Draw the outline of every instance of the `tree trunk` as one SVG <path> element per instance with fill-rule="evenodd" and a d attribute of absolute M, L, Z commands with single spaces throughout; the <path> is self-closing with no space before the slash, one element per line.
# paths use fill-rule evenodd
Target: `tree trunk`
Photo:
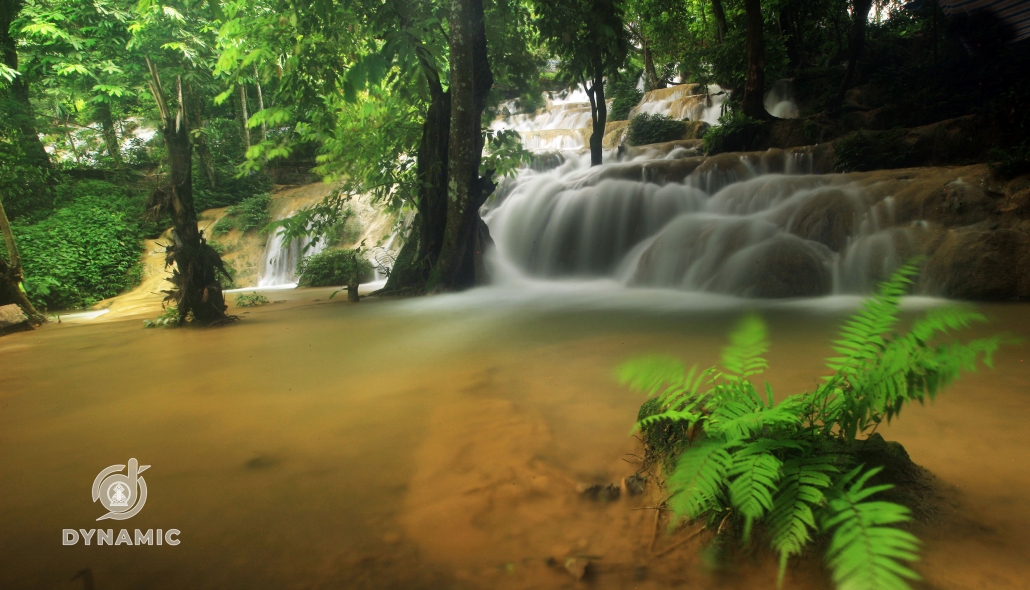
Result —
<path fill-rule="evenodd" d="M 593 61 L 593 82 L 587 94 L 590 98 L 592 115 L 592 132 L 589 140 L 591 153 L 591 166 L 601 165 L 603 152 L 603 138 L 605 133 L 607 118 L 607 108 L 604 90 L 604 71 L 602 58 L 599 51 Z"/>
<path fill-rule="evenodd" d="M 348 301 L 351 302 L 356 303 L 360 302 L 359 289 L 359 283 L 349 282 L 347 286 Z"/>
<path fill-rule="evenodd" d="M 30 319 L 31 323 L 40 324 L 46 321 L 44 316 L 37 311 L 27 297 L 22 286 L 24 281 L 22 271 L 20 257 L 11 227 L 1 200 L 0 203 L 0 231 L 10 260 L 10 264 L 0 256 L 0 306 L 13 303 L 18 305 Z"/>
<path fill-rule="evenodd" d="M 259 73 L 256 64 L 254 68 L 255 81 L 257 94 L 259 111 L 263 111 L 265 108 L 263 98 L 263 93 L 259 77 Z M 267 124 L 263 121 L 261 124 L 261 140 L 264 141 L 267 137 Z"/>
<path fill-rule="evenodd" d="M 780 27 L 784 37 L 789 62 L 792 67 L 797 68 L 801 67 L 803 58 L 802 54 L 801 31 L 796 14 L 796 9 L 793 8 L 781 10 L 779 18 Z"/>
<path fill-rule="evenodd" d="M 482 269 L 485 227 L 477 212 L 494 186 L 488 178 L 480 178 L 479 171 L 483 147 L 481 120 L 493 79 L 488 61 L 482 0 L 451 0 L 450 31 L 450 95 L 451 105 L 447 168 L 447 218 L 440 255 L 427 286 L 431 290 L 453 290 L 467 288 L 484 279 L 477 271 Z"/>
<path fill-rule="evenodd" d="M 207 325 L 227 319 L 222 291 L 217 275 L 219 270 L 228 278 L 220 257 L 202 238 L 198 227 L 192 192 L 192 147 L 190 139 L 190 115 L 181 77 L 176 80 L 178 112 L 172 112 L 167 102 L 156 67 L 147 58 L 147 64 L 151 74 L 150 86 L 163 122 L 162 131 L 168 152 L 170 175 L 169 186 L 159 192 L 160 207 L 171 215 L 173 222 L 173 244 L 168 246 L 166 264 L 174 263 L 172 282 L 176 288 L 168 297 L 177 304 L 180 324 L 185 323 L 191 311 L 195 323 Z"/>
<path fill-rule="evenodd" d="M 764 105 L 764 69 L 765 65 L 763 35 L 763 23 L 761 11 L 761 0 L 745 0 L 746 41 L 747 45 L 747 75 L 743 100 L 743 111 L 746 116 L 757 119 L 764 119 L 768 117 Z"/>
<path fill-rule="evenodd" d="M 666 86 L 663 80 L 659 79 L 654 62 L 652 53 L 646 39 L 642 37 L 642 49 L 644 65 L 644 87 L 645 92 L 660 88 L 665 88 Z"/>
<path fill-rule="evenodd" d="M 249 151 L 251 147 L 251 140 L 249 128 L 249 118 L 247 106 L 247 95 L 245 85 L 241 84 L 239 87 L 240 109 L 242 132 L 246 150 Z"/>
<path fill-rule="evenodd" d="M 50 161 L 37 132 L 34 113 L 29 97 L 29 86 L 24 76 L 20 75 L 12 80 L 7 91 L 11 99 L 8 104 L 10 111 L 7 115 L 19 132 L 19 140 L 30 164 L 42 167 L 48 171 L 52 169 Z M 17 16 L 23 5 L 23 0 L 0 0 L 0 52 L 5 65 L 14 70 L 18 70 L 18 61 L 16 41 L 10 34 L 11 23 Z"/>
<path fill-rule="evenodd" d="M 109 103 L 105 101 L 97 103 L 96 110 L 97 117 L 101 125 L 107 151 L 110 157 L 114 160 L 116 165 L 120 167 L 122 165 L 122 161 L 118 139 Z"/>
<path fill-rule="evenodd" d="M 408 236 L 383 291 L 397 293 L 423 290 L 440 254 L 447 217 L 447 168 L 451 105 L 449 92 L 444 92 L 437 73 L 429 61 L 420 59 L 430 89 L 431 101 L 423 127 L 423 132 L 417 155 L 417 171 L 419 193 L 416 199 L 417 213 Z"/>
<path fill-rule="evenodd" d="M 722 0 L 712 0 L 713 15 L 714 15 L 716 22 L 716 35 L 717 39 L 720 43 L 724 40 L 728 30 L 727 22 Z"/>
<path fill-rule="evenodd" d="M 839 106 L 843 104 L 846 92 L 850 87 L 856 70 L 857 64 L 865 44 L 865 33 L 868 14 L 872 6 L 872 0 L 853 0 L 852 18 L 853 17 L 851 38 L 849 42 L 848 57 L 848 64 L 845 76 L 839 89 L 835 104 Z"/>

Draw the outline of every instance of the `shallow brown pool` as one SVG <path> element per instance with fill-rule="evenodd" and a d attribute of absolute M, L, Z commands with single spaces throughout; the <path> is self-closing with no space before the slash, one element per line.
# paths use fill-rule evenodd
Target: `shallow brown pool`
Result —
<path fill-rule="evenodd" d="M 674 547 L 683 536 L 656 535 L 647 495 L 601 504 L 582 500 L 577 492 L 585 484 L 614 482 L 634 472 L 631 429 L 641 398 L 616 385 L 612 369 L 628 356 L 661 351 L 706 365 L 713 363 L 738 312 L 730 309 L 642 311 L 626 307 L 531 305 L 438 298 L 415 301 L 327 301 L 328 290 L 300 290 L 281 296 L 292 301 L 255 309 L 235 326 L 206 330 L 143 330 L 139 318 L 66 323 L 0 339 L 0 588 L 82 588 L 74 574 L 89 567 L 98 590 L 138 588 L 567 588 L 774 588 L 775 565 L 759 553 L 725 572 L 707 566 L 695 541 Z M 920 534 L 926 542 L 920 569 L 931 589 L 1030 588 L 1030 348 L 1008 348 L 998 356 L 996 370 L 970 375 L 928 407 L 910 407 L 884 434 L 903 443 L 915 461 L 934 471 L 949 494 L 949 516 Z M 815 384 L 842 312 L 798 308 L 767 309 L 773 346 L 769 379 L 777 391 L 788 394 Z M 95 520 L 106 511 L 91 499 L 91 484 L 101 470 L 134 458 L 148 466 L 146 506 L 129 521 Z M 178 546 L 63 546 L 62 529 L 179 529 Z M 1030 337 L 1030 306 L 984 306 L 998 329 Z M 828 588 L 816 557 L 788 576 L 787 588 Z M 592 559 L 590 580 L 577 582 L 560 564 L 567 555 Z"/>

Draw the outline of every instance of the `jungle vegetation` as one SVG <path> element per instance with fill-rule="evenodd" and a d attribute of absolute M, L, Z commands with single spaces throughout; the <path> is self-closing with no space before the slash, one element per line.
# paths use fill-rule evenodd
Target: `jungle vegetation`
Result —
<path fill-rule="evenodd" d="M 338 225 L 346 195 L 371 194 L 381 207 L 415 214 L 384 293 L 419 293 L 464 289 L 484 280 L 482 254 L 491 237 L 478 212 L 500 178 L 529 159 L 516 134 L 491 134 L 487 128 L 502 102 L 526 113 L 540 107 L 543 91 L 585 90 L 592 104 L 591 159 L 599 164 L 606 119 L 626 117 L 641 92 L 683 83 L 718 84 L 731 95 L 724 127 L 713 127 L 704 141 L 710 152 L 771 147 L 779 136 L 761 103 L 767 80 L 792 77 L 800 95 L 805 138 L 820 143 L 861 130 L 849 90 L 864 83 L 876 85 L 885 126 L 901 128 L 968 114 L 979 116 L 1001 151 L 965 156 L 1003 160 L 1004 171 L 1022 169 L 1030 120 L 1022 106 L 1028 93 L 1026 43 L 1008 44 L 1004 27 L 983 18 L 946 18 L 936 3 L 858 0 L 450 0 L 317 0 L 308 3 L 289 0 L 0 0 L 0 223 L 5 233 L 0 302 L 54 309 L 89 305 L 132 284 L 139 273 L 132 260 L 142 241 L 174 228 L 165 242 L 177 285 L 168 302 L 200 324 L 224 320 L 220 255 L 195 226 L 199 210 L 235 205 L 280 183 L 325 179 L 343 182 L 341 193 L 274 231 L 317 233 Z M 905 165 L 907 155 L 899 148 L 866 161 L 866 146 L 889 142 L 890 137 L 856 135 L 844 145 L 841 169 Z"/>

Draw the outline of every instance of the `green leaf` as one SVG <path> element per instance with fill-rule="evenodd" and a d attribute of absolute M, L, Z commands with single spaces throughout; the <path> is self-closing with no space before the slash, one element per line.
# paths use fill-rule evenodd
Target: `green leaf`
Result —
<path fill-rule="evenodd" d="M 910 590 L 909 581 L 921 578 L 904 563 L 918 560 L 918 539 L 911 533 L 889 526 L 910 521 L 909 509 L 891 502 L 867 500 L 873 495 L 892 487 L 888 485 L 865 487 L 869 479 L 882 469 L 874 468 L 862 473 L 863 466 L 859 466 L 843 476 L 828 496 L 828 504 L 822 526 L 824 531 L 833 531 L 826 557 L 836 586 L 843 590 Z"/>

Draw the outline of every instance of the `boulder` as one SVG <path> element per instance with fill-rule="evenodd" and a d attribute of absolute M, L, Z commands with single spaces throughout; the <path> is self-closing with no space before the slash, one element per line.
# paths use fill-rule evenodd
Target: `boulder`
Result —
<path fill-rule="evenodd" d="M 1030 298 L 1030 234 L 1014 229 L 993 229 L 981 226 L 950 231 L 929 257 L 923 275 L 923 289 L 930 294 L 960 299 L 988 301 L 1012 300 Z"/>
<path fill-rule="evenodd" d="M 828 189 L 815 194 L 796 210 L 787 224 L 787 230 L 793 234 L 805 239 L 821 243 L 834 252 L 839 252 L 847 245 L 849 237 L 854 233 L 859 215 L 862 209 L 856 198 L 838 189 Z"/>
<path fill-rule="evenodd" d="M 730 294 L 756 298 L 786 298 L 823 296 L 829 294 L 832 288 L 832 276 L 827 262 L 832 255 L 827 247 L 786 234 L 777 237 L 740 251 L 728 260 L 716 282 L 716 290 Z"/>

